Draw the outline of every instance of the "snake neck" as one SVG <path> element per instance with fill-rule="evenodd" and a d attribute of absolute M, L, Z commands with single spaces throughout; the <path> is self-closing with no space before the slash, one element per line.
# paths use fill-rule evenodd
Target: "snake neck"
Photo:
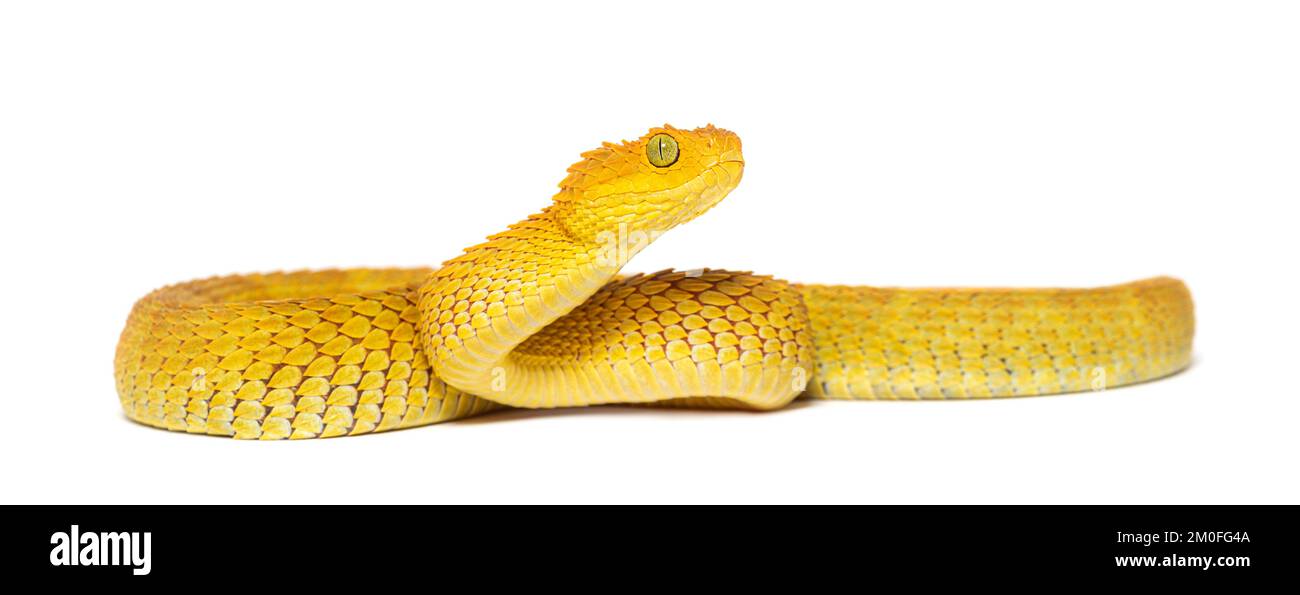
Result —
<path fill-rule="evenodd" d="M 424 346 L 435 375 L 460 390 L 515 406 L 536 406 L 539 390 L 528 382 L 529 377 L 511 355 L 518 345 L 582 303 L 606 284 L 644 243 L 621 246 L 576 236 L 558 221 L 555 212 L 549 208 L 489 237 L 487 242 L 471 248 L 430 275 L 418 292 Z"/>

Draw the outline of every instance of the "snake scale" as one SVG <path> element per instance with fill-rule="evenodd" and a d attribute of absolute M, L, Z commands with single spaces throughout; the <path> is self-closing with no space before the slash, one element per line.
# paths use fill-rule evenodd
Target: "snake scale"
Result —
<path fill-rule="evenodd" d="M 709 269 L 620 276 L 621 266 L 661 233 L 706 212 L 739 184 L 744 166 L 739 137 L 713 125 L 688 131 L 665 125 L 633 141 L 603 144 L 570 167 L 550 205 L 434 269 L 349 269 L 224 276 L 177 284 L 154 291 L 135 304 L 116 349 L 115 374 L 120 401 L 129 419 L 166 429 L 250 439 L 310 438 L 360 434 L 458 419 L 505 407 L 542 408 L 628 403 L 766 410 L 780 408 L 799 396 L 834 399 L 957 399 L 1041 395 L 1119 386 L 1170 375 L 1189 364 L 1194 323 L 1190 291 L 1177 279 L 1158 278 L 1096 289 L 906 289 L 795 284 L 751 273 Z"/>

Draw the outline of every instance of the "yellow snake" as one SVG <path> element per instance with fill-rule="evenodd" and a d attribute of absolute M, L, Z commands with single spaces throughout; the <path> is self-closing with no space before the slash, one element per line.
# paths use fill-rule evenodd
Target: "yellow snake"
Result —
<path fill-rule="evenodd" d="M 619 277 L 621 266 L 658 235 L 707 211 L 739 184 L 744 165 L 737 135 L 712 126 L 686 131 L 665 125 L 634 141 L 603 145 L 570 167 L 552 204 L 434 269 L 350 269 L 217 277 L 164 287 L 133 306 L 115 357 L 116 385 L 127 416 L 143 424 L 196 433 L 263 439 L 330 437 L 409 427 L 462 418 L 502 407 L 543 408 L 625 403 L 776 409 L 799 397 L 842 399 L 955 399 L 1040 395 L 1120 386 L 1169 375 L 1189 364 L 1194 322 L 1190 293 L 1180 281 L 1165 277 L 1097 289 L 916 289 L 799 285 L 745 272 L 705 270 Z"/>

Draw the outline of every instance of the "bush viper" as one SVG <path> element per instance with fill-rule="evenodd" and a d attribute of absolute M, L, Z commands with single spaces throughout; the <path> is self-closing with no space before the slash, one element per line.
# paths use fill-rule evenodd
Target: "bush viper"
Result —
<path fill-rule="evenodd" d="M 379 431 L 457 419 L 504 407 L 546 408 L 621 403 L 776 409 L 799 396 L 839 399 L 954 399 L 1039 395 L 1119 386 L 1165 376 L 1188 365 L 1194 325 L 1190 293 L 1177 279 L 1158 278 L 1098 289 L 917 289 L 800 285 L 746 272 L 710 270 L 619 276 L 620 268 L 659 234 L 703 214 L 738 185 L 744 166 L 739 137 L 714 126 L 685 131 L 664 125 L 634 141 L 602 145 L 570 167 L 550 205 L 434 269 L 351 269 L 227 276 L 174 285 L 155 291 L 133 306 L 115 357 L 116 386 L 127 417 L 149 425 L 190 432 L 259 439 L 328 437 Z"/>

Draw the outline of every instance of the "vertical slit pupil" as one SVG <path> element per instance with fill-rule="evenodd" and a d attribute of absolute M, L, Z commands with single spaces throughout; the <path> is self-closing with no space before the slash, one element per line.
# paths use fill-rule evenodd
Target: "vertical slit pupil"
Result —
<path fill-rule="evenodd" d="M 666 167 L 671 165 L 677 161 L 677 147 L 674 140 L 671 136 L 664 134 L 659 134 L 652 138 L 647 147 L 647 155 L 652 164 L 657 167 Z"/>

